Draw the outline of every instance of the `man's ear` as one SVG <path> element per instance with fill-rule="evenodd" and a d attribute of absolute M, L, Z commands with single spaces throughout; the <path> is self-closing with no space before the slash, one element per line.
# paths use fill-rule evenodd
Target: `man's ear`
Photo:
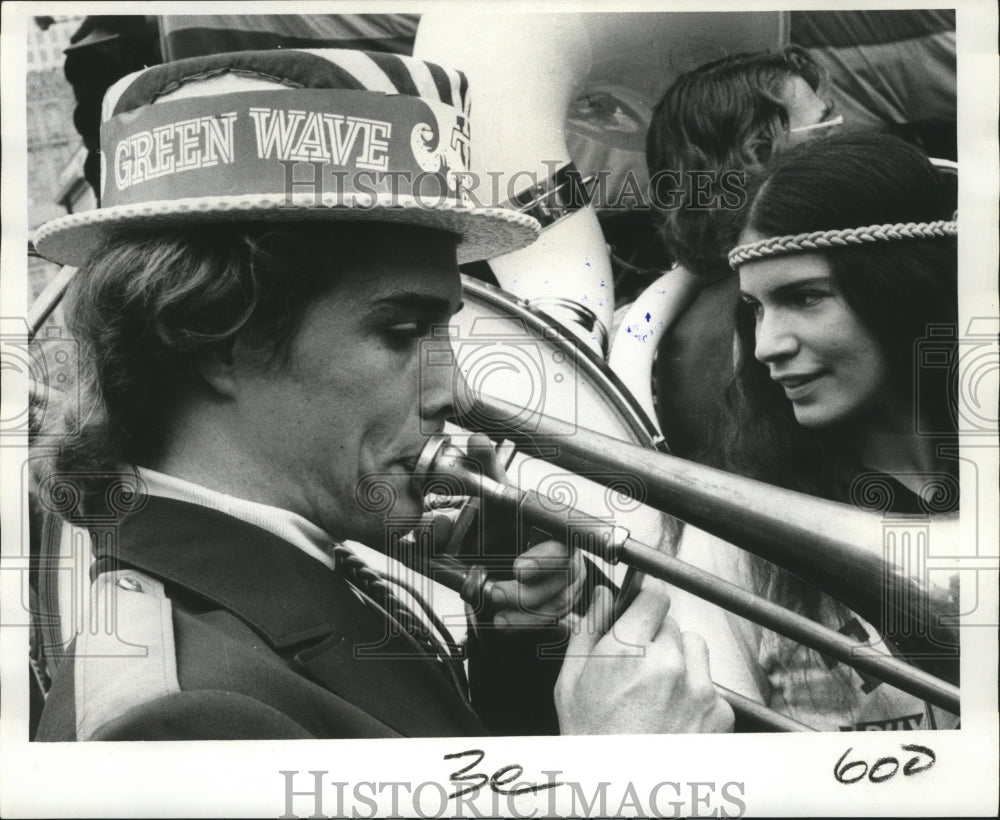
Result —
<path fill-rule="evenodd" d="M 772 159 L 774 152 L 774 140 L 769 136 L 761 135 L 748 141 L 744 151 L 747 175 L 751 177 L 761 172 Z"/>
<path fill-rule="evenodd" d="M 236 342 L 228 341 L 227 342 L 209 347 L 198 355 L 194 363 L 194 369 L 196 373 L 215 393 L 228 398 L 235 398 L 238 362 L 239 357 L 233 352 Z"/>

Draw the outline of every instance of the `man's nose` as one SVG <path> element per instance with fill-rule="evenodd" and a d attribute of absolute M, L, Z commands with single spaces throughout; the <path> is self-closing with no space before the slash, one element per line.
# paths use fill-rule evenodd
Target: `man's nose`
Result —
<path fill-rule="evenodd" d="M 456 365 L 455 354 L 450 339 L 446 337 L 429 339 L 424 345 L 420 373 L 420 408 L 421 416 L 426 419 L 444 420 L 453 414 L 457 398 L 455 394 L 464 387 L 464 380 Z"/>
<path fill-rule="evenodd" d="M 757 324 L 755 338 L 755 358 L 762 363 L 768 363 L 790 357 L 798 350 L 798 341 L 790 324 L 779 312 L 767 311 L 761 318 Z"/>

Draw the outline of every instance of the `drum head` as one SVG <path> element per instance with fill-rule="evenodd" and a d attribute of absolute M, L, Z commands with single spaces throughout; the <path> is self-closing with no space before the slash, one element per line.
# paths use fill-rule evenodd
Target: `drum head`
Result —
<path fill-rule="evenodd" d="M 571 333 L 551 318 L 493 286 L 464 277 L 464 306 L 447 328 L 437 328 L 439 336 L 447 335 L 454 358 L 435 356 L 435 361 L 454 369 L 456 394 L 463 393 L 466 401 L 480 395 L 496 398 L 519 408 L 515 421 L 522 426 L 539 414 L 554 417 L 575 426 L 597 430 L 632 444 L 656 449 L 656 429 L 607 366 Z M 516 453 L 506 469 L 510 483 L 577 508 L 608 525 L 624 526 L 637 539 L 673 554 L 679 530 L 676 520 L 640 503 L 645 496 L 643 484 L 636 475 L 574 474 L 538 458 Z M 407 582 L 417 585 L 452 632 L 460 635 L 465 629 L 465 607 L 456 593 L 411 573 L 406 574 Z M 570 527 L 566 533 L 539 534 L 528 521 L 503 521 L 511 533 L 513 551 L 547 536 L 572 544 L 588 534 Z M 491 563 L 492 557 L 483 558 L 482 546 L 488 542 L 486 525 L 480 516 L 470 527 L 461 553 L 469 563 Z M 611 567 L 593 558 L 599 569 L 621 586 L 636 587 L 625 567 Z M 468 434 L 459 424 L 448 424 L 445 431 L 462 447 Z M 377 555 L 364 556 L 381 569 Z"/>

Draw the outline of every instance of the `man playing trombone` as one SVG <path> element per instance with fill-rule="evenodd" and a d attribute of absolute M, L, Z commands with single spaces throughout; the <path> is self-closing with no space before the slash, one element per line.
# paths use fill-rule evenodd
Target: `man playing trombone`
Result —
<path fill-rule="evenodd" d="M 532 242 L 538 226 L 526 216 L 464 203 L 450 175 L 462 168 L 468 146 L 468 90 L 462 75 L 418 60 L 357 52 L 280 50 L 205 57 L 158 66 L 123 79 L 110 90 L 104 105 L 102 209 L 62 218 L 39 229 L 35 243 L 43 256 L 80 267 L 68 298 L 68 315 L 81 350 L 80 405 L 61 416 L 60 448 L 45 483 L 70 485 L 81 493 L 66 518 L 93 522 L 126 496 L 130 507 L 108 540 L 94 536 L 93 612 L 114 612 L 117 627 L 80 636 L 56 670 L 37 736 L 40 740 L 219 739 L 473 735 L 505 728 L 484 723 L 469 704 L 464 666 L 446 630 L 415 598 L 401 593 L 342 544 L 347 538 L 382 547 L 386 513 L 367 504 L 360 489 L 366 476 L 377 475 L 390 497 L 392 515 L 418 517 L 424 508 L 410 481 L 423 442 L 451 413 L 453 373 L 419 370 L 419 344 L 462 305 L 458 264 L 507 252 Z M 589 620 L 572 614 L 584 587 L 583 560 L 552 540 L 535 545 L 518 560 L 513 578 L 492 585 L 493 624 L 530 626 L 564 616 L 577 626 L 554 694 L 560 729 L 565 733 L 726 731 L 733 713 L 712 688 L 704 642 L 677 630 L 663 592 L 649 585 L 611 628 L 610 595 L 594 592 Z M 336 177 L 297 190 L 296 164 Z M 642 658 L 616 656 L 616 640 L 643 647 Z M 499 469 L 486 448 L 472 449 L 487 473 Z M 121 642 L 150 648 L 143 657 L 121 657 Z M 385 181 L 376 193 L 359 182 Z"/>

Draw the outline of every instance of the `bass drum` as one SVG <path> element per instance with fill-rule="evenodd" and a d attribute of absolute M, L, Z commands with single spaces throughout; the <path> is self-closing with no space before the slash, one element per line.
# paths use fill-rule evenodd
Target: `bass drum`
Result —
<path fill-rule="evenodd" d="M 549 316 L 495 287 L 463 276 L 464 306 L 448 327 L 454 364 L 465 382 L 456 381 L 456 390 L 492 397 L 523 408 L 520 423 L 539 413 L 616 437 L 629 443 L 655 449 L 664 446 L 655 426 L 608 366 L 572 333 Z M 631 473 L 614 476 L 614 487 L 610 489 L 585 476 L 570 473 L 543 460 L 516 453 L 507 469 L 509 481 L 522 489 L 531 489 L 613 524 L 626 527 L 634 538 L 673 554 L 680 531 L 675 519 L 636 501 L 644 496 L 641 481 Z M 465 608 L 457 593 L 403 568 L 377 551 L 351 544 L 372 565 L 417 587 L 457 639 L 465 632 Z M 626 580 L 627 568 L 607 566 L 594 558 L 604 572 L 621 586 Z M 462 447 L 468 432 L 451 423 L 444 430 Z"/>

